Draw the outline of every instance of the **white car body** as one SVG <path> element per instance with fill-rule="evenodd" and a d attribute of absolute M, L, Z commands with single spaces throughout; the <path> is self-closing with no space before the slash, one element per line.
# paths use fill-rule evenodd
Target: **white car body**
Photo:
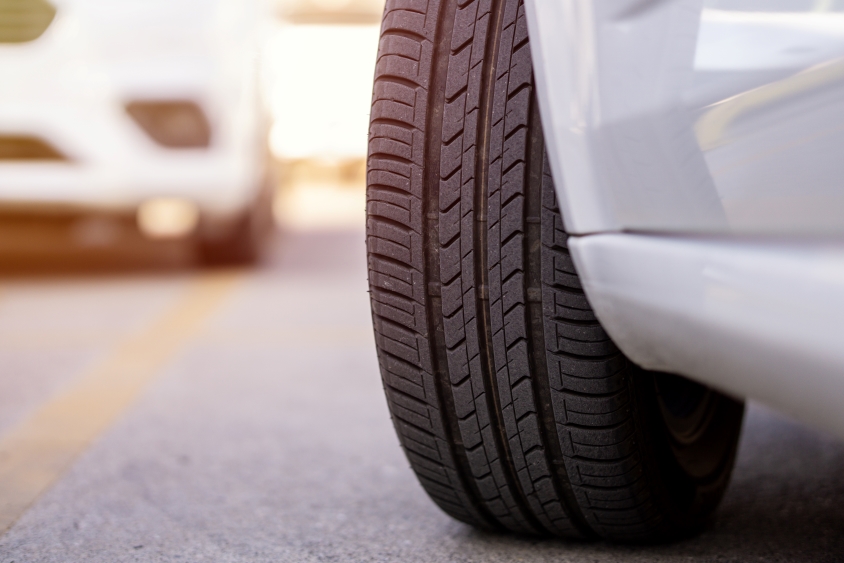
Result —
<path fill-rule="evenodd" d="M 757 399 L 801 420 L 844 437 L 844 195 L 844 5 L 830 0 L 526 0 L 533 58 L 544 129 L 561 208 L 571 238 L 570 246 L 592 306 L 612 338 L 631 359 L 646 368 L 686 375 L 736 395 Z"/>
<path fill-rule="evenodd" d="M 243 211 L 255 198 L 265 171 L 266 123 L 259 104 L 257 55 L 261 17 L 259 2 L 239 0 L 50 0 L 57 13 L 43 35 L 29 42 L 0 44 L 0 135 L 24 135 L 41 139 L 66 156 L 66 160 L 44 161 L 0 160 L 0 206 L 51 206 L 131 212 L 145 200 L 155 197 L 183 198 L 194 202 L 205 216 L 227 217 Z M 211 132 L 208 147 L 171 148 L 156 142 L 126 111 L 128 102 L 184 99 L 199 106 L 205 115 Z"/>

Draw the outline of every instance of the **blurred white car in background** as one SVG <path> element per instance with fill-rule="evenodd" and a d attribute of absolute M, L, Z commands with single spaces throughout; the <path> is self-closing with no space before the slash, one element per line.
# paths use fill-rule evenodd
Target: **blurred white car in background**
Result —
<path fill-rule="evenodd" d="M 259 57 L 265 13 L 259 0 L 2 0 L 0 8 L 0 211 L 11 213 L 41 213 L 79 216 L 74 233 L 82 242 L 105 243 L 114 228 L 105 226 L 129 218 L 150 238 L 194 238 L 207 260 L 250 260 L 256 256 L 258 243 L 270 220 L 267 145 L 268 125 L 259 89 Z"/>

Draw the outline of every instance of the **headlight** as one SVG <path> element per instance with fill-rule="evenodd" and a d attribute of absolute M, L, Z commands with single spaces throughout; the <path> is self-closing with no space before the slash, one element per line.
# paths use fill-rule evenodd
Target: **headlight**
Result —
<path fill-rule="evenodd" d="M 140 127 L 155 141 L 162 146 L 170 148 L 203 148 L 209 146 L 211 134 L 210 127 L 206 116 L 202 109 L 194 102 L 175 100 L 171 101 L 135 101 L 127 104 L 126 109 L 129 114 Z"/>

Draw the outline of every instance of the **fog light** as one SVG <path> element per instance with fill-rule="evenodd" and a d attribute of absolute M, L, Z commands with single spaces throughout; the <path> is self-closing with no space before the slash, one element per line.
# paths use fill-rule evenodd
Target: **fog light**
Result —
<path fill-rule="evenodd" d="M 64 155 L 46 141 L 33 136 L 23 135 L 0 135 L 0 160 L 52 160 L 59 161 L 68 159 Z M 3 17 L 0 12 L 0 19 Z"/>
<path fill-rule="evenodd" d="M 200 106 L 195 102 L 184 100 L 173 100 L 169 101 L 134 101 L 126 105 L 126 110 L 139 126 L 156 142 L 162 146 L 175 149 L 184 148 L 206 148 L 210 145 L 211 131 L 207 117 Z"/>
<path fill-rule="evenodd" d="M 176 198 L 155 198 L 143 202 L 139 207 L 137 213 L 137 224 L 143 234 L 151 238 L 178 238 L 187 236 L 195 230 L 199 221 L 199 210 L 196 204 L 188 200 Z"/>

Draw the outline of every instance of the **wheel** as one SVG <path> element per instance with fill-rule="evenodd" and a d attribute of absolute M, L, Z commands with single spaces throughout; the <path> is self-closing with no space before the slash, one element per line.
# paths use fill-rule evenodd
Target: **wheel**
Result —
<path fill-rule="evenodd" d="M 232 228 L 226 232 L 222 237 L 204 238 L 199 241 L 199 254 L 201 263 L 207 266 L 249 265 L 256 263 L 259 256 L 259 243 L 252 227 L 252 212 L 246 212 L 236 219 Z"/>
<path fill-rule="evenodd" d="M 654 541 L 698 530 L 721 498 L 733 465 L 744 408 L 742 403 L 679 376 L 647 372 L 632 364 L 609 339 L 589 306 L 567 247 L 567 235 L 556 202 L 535 99 L 524 9 L 520 0 L 389 1 L 384 15 L 372 106 L 367 177 L 367 248 L 372 311 L 381 373 L 394 424 L 410 464 L 430 497 L 449 515 L 480 528 L 518 533 L 627 541 Z"/>
<path fill-rule="evenodd" d="M 273 222 L 271 209 L 272 201 L 271 183 L 267 181 L 261 189 L 254 202 L 233 221 L 229 228 L 220 233 L 214 233 L 216 236 L 200 235 L 198 243 L 198 252 L 201 263 L 207 266 L 227 266 L 250 265 L 254 264 L 260 260 L 265 240 L 272 229 Z"/>

